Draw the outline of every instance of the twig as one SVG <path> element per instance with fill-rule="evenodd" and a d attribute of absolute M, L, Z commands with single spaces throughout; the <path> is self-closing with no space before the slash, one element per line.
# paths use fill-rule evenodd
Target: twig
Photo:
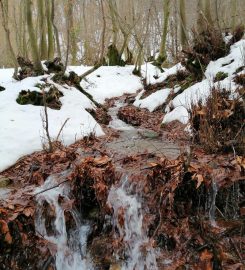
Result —
<path fill-rule="evenodd" d="M 67 118 L 61 127 L 58 134 L 56 138 L 56 141 L 58 141 L 60 135 L 64 127 L 70 118 Z"/>
<path fill-rule="evenodd" d="M 238 248 L 232 239 L 231 238 L 229 239 L 232 244 L 234 248 L 236 253 L 237 253 L 238 256 L 242 263 L 243 261 L 243 259 L 241 255 L 239 250 L 238 249 Z"/>
<path fill-rule="evenodd" d="M 46 134 L 48 141 L 49 148 L 49 152 L 52 152 L 53 150 L 53 148 L 51 138 L 49 132 L 49 127 L 48 116 L 47 107 L 46 98 L 46 94 L 43 88 L 42 93 L 43 91 L 43 95 L 44 111 L 45 119 L 43 119 L 43 126 L 46 133 Z"/>
<path fill-rule="evenodd" d="M 155 237 L 158 231 L 161 226 L 162 222 L 162 216 L 161 209 L 162 201 L 163 193 L 163 189 L 160 196 L 159 207 L 159 221 L 158 225 L 155 230 L 153 234 L 152 238 L 156 238 Z"/>
<path fill-rule="evenodd" d="M 40 194 L 55 188 L 60 186 L 62 184 L 69 181 L 70 180 L 65 180 L 56 185 L 52 187 L 46 189 L 34 194 L 33 197 L 34 197 Z"/>

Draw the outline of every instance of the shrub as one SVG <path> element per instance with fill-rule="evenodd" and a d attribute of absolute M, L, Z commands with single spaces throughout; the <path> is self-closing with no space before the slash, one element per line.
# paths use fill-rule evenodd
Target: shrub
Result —
<path fill-rule="evenodd" d="M 214 153 L 217 152 L 223 152 L 234 151 L 244 154 L 245 147 L 244 126 L 245 112 L 243 102 L 240 98 L 232 100 L 229 98 L 230 92 L 226 90 L 217 88 L 212 88 L 211 93 L 205 103 L 201 102 L 197 105 L 192 105 L 190 113 L 190 123 L 196 142 L 200 143 L 206 151 Z"/>

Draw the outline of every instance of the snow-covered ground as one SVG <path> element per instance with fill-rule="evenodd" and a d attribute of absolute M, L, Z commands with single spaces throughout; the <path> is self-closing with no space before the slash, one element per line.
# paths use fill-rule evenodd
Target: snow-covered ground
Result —
<path fill-rule="evenodd" d="M 226 56 L 215 61 L 211 61 L 207 67 L 205 73 L 205 79 L 191 86 L 178 95 L 166 106 L 165 115 L 163 119 L 164 124 L 177 120 L 185 124 L 189 122 L 189 116 L 188 111 L 190 108 L 191 104 L 195 104 L 201 99 L 204 103 L 206 98 L 210 95 L 210 91 L 213 86 L 220 86 L 220 88 L 224 88 L 231 91 L 234 95 L 237 86 L 233 81 L 235 76 L 234 72 L 240 67 L 245 66 L 245 41 L 244 39 L 231 46 L 230 53 Z M 150 111 L 152 111 L 161 105 L 165 103 L 171 91 L 169 88 L 165 88 L 158 91 L 143 99 L 139 99 L 144 93 L 140 92 L 134 103 L 136 107 L 146 108 Z M 162 82 L 171 74 L 175 74 L 178 70 L 185 69 L 178 64 L 162 73 L 156 70 L 152 65 L 148 65 L 147 74 L 147 80 L 152 83 Z M 227 73 L 228 77 L 223 80 L 218 82 L 214 82 L 214 78 L 218 72 L 222 72 Z M 172 90 L 175 92 L 180 89 L 176 88 Z M 157 79 L 153 79 L 157 77 Z"/>
<path fill-rule="evenodd" d="M 14 164 L 20 157 L 42 149 L 42 145 L 44 133 L 42 123 L 43 107 L 30 105 L 19 105 L 16 101 L 18 95 L 21 90 L 32 90 L 41 91 L 35 85 L 43 82 L 39 80 L 46 76 L 48 80 L 51 84 L 52 82 L 49 75 L 27 78 L 21 81 L 15 81 L 12 77 L 13 69 L 0 69 L 0 85 L 7 89 L 0 92 L 0 172 Z M 234 90 L 236 86 L 233 81 L 234 73 L 237 69 L 245 64 L 245 40 L 241 40 L 232 46 L 229 55 L 216 61 L 210 62 L 205 73 L 206 78 L 202 81 L 193 85 L 177 96 L 167 105 L 164 118 L 162 123 L 167 123 L 174 120 L 178 120 L 183 123 L 187 123 L 189 119 L 188 110 L 191 104 L 196 102 L 201 99 L 204 100 L 209 94 L 212 85 L 219 84 L 224 88 Z M 56 138 L 62 125 L 66 119 L 69 119 L 64 127 L 60 138 L 66 146 L 87 135 L 93 133 L 98 136 L 103 135 L 103 131 L 101 127 L 91 115 L 85 110 L 88 108 L 94 108 L 94 105 L 88 98 L 73 87 L 56 85 L 58 89 L 62 92 L 64 96 L 60 98 L 62 105 L 61 110 L 53 110 L 48 108 L 49 122 L 49 129 L 52 139 Z M 108 98 L 119 96 L 125 93 L 134 93 L 138 90 L 143 88 L 142 83 L 139 77 L 132 75 L 133 66 L 119 67 L 113 67 L 103 66 L 98 69 L 87 77 L 82 83 L 82 87 L 92 94 L 96 101 L 102 103 Z M 141 99 L 144 90 L 139 93 L 134 104 L 136 106 L 149 109 L 149 111 L 153 111 L 159 106 L 166 102 L 171 92 L 177 93 L 180 88 L 177 86 L 173 89 L 168 88 L 162 89 L 143 99 Z M 150 64 L 146 64 L 142 66 L 142 72 L 148 83 L 152 84 L 162 82 L 170 75 L 175 74 L 179 70 L 185 69 L 180 63 L 161 72 L 154 66 Z M 67 71 L 74 71 L 80 75 L 92 67 L 76 66 L 70 66 Z M 222 81 L 216 83 L 212 82 L 216 75 L 219 71 L 228 73 L 228 77 Z"/>
<path fill-rule="evenodd" d="M 2 171 L 15 163 L 21 157 L 42 149 L 42 144 L 44 140 L 44 131 L 42 123 L 42 117 L 44 111 L 42 106 L 24 105 L 19 105 L 16 101 L 18 95 L 21 90 L 41 91 L 35 85 L 43 82 L 39 81 L 44 77 L 48 77 L 48 75 L 27 78 L 21 81 L 15 81 L 12 77 L 13 69 L 0 69 L 0 85 L 7 89 L 0 93 L 0 171 Z M 99 136 L 104 134 L 102 128 L 95 120 L 85 109 L 90 108 L 94 108 L 93 104 L 88 98 L 73 87 L 64 87 L 56 85 L 58 89 L 62 92 L 64 96 L 60 98 L 62 105 L 60 110 L 55 110 L 48 108 L 49 124 L 50 136 L 54 139 L 58 136 L 59 131 L 66 119 L 69 119 L 64 127 L 60 138 L 65 145 L 73 143 L 77 140 L 91 133 Z M 82 84 L 94 97 L 98 102 L 102 102 L 107 98 L 119 96 L 125 93 L 133 93 L 142 87 L 139 77 L 132 75 L 133 66 L 126 67 L 102 67 L 88 77 L 86 82 Z M 83 73 L 91 67 L 69 67 L 68 71 L 73 70 L 79 74 Z M 49 77 L 47 81 L 51 82 Z"/>

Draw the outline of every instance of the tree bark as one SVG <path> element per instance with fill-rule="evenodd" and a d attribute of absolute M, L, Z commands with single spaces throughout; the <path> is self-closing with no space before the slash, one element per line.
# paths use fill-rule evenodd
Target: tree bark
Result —
<path fill-rule="evenodd" d="M 39 23 L 40 41 L 40 46 L 39 44 L 40 50 L 39 48 L 40 54 L 40 58 L 44 60 L 45 58 L 46 60 L 48 55 L 47 52 L 47 46 L 46 37 L 46 33 L 45 29 L 46 29 L 45 25 L 45 21 L 44 4 L 44 0 L 38 0 L 38 7 Z"/>
<path fill-rule="evenodd" d="M 38 49 L 37 42 L 34 30 L 33 22 L 32 17 L 32 1 L 30 0 L 26 0 L 26 15 L 27 25 L 29 36 L 30 45 L 31 45 L 32 56 L 34 64 L 34 67 L 37 73 L 42 73 L 42 68 L 41 61 L 40 61 Z"/>
<path fill-rule="evenodd" d="M 14 67 L 14 72 L 13 76 L 16 80 L 17 78 L 18 68 L 18 64 L 16 56 L 12 45 L 10 37 L 10 33 L 8 21 L 8 0 L 4 1 L 5 0 L 0 0 L 0 6 L 2 18 L 2 24 L 5 32 L 7 44 L 8 44 L 9 49 Z"/>
<path fill-rule="evenodd" d="M 186 11 L 185 0 L 179 0 L 180 16 L 180 38 L 182 47 L 184 47 L 187 45 L 187 41 L 186 24 Z"/>
<path fill-rule="evenodd" d="M 163 12 L 164 16 L 163 25 L 161 41 L 160 47 L 159 54 L 157 61 L 159 65 L 163 65 L 162 64 L 166 59 L 166 44 L 167 36 L 168 26 L 170 11 L 169 6 L 170 8 L 170 0 L 163 0 Z"/>
<path fill-rule="evenodd" d="M 47 21 L 48 39 L 48 59 L 51 60 L 54 58 L 54 42 L 53 29 L 52 25 L 51 10 L 50 0 L 46 0 L 46 13 Z"/>
<path fill-rule="evenodd" d="M 61 58 L 61 51 L 59 38 L 59 34 L 58 29 L 55 24 L 54 20 L 55 16 L 55 7 L 54 0 L 52 0 L 51 6 L 52 4 L 51 13 L 51 17 L 53 28 L 54 30 L 56 43 L 57 51 L 58 56 Z"/>
<path fill-rule="evenodd" d="M 213 25 L 213 21 L 212 17 L 211 12 L 210 0 L 205 0 L 205 16 L 208 22 L 211 26 Z"/>
<path fill-rule="evenodd" d="M 204 8 L 203 9 L 203 4 L 202 0 L 198 0 L 197 5 L 197 14 L 196 29 L 199 34 L 201 33 L 205 30 L 205 26 L 206 24 L 203 16 L 203 12 Z"/>

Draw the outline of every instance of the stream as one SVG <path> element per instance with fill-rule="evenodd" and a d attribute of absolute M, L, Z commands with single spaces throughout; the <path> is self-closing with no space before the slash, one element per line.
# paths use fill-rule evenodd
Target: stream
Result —
<path fill-rule="evenodd" d="M 62 206 L 72 198 L 68 183 L 62 183 L 55 188 L 51 188 L 63 181 L 69 172 L 63 172 L 62 174 L 49 176 L 41 187 L 37 187 L 36 192 L 37 209 L 35 223 L 36 233 L 40 235 L 55 247 L 55 266 L 57 270 L 75 270 L 84 269 L 88 270 L 96 269 L 96 265 L 94 265 L 88 250 L 86 249 L 88 236 L 91 228 L 89 222 L 80 217 L 77 210 L 73 208 L 68 210 L 74 221 L 76 227 L 71 230 L 66 226 L 65 215 L 65 211 Z M 125 246 L 124 254 L 126 261 L 120 262 L 119 255 L 115 252 L 114 256 L 118 259 L 119 265 L 117 269 L 126 270 L 143 270 L 145 269 L 154 270 L 158 269 L 156 260 L 157 256 L 157 251 L 151 245 L 147 236 L 147 229 L 143 225 L 144 210 L 142 209 L 140 195 L 133 192 L 128 180 L 127 176 L 123 176 L 120 182 L 117 186 L 112 186 L 108 196 L 108 205 L 112 208 L 114 213 L 111 221 L 112 225 L 118 232 L 119 238 L 123 239 Z M 139 133 L 142 129 L 137 129 L 125 123 L 117 118 L 117 113 L 120 107 L 125 105 L 118 101 L 115 106 L 109 109 L 109 113 L 112 118 L 109 127 L 120 131 L 120 137 L 115 141 L 107 143 L 107 148 L 112 151 L 119 151 L 123 154 L 129 154 L 143 152 L 147 151 L 152 152 L 164 153 L 169 157 L 174 158 L 179 155 L 179 150 L 177 146 L 169 143 L 167 148 L 163 142 L 157 139 L 142 138 Z M 48 207 L 52 213 L 52 218 L 45 216 L 45 211 Z M 47 230 L 47 224 L 51 222 L 52 230 Z M 124 222 L 120 222 L 120 216 L 122 214 Z M 62 197 L 62 203 L 59 202 Z"/>
<path fill-rule="evenodd" d="M 87 246 L 89 236 L 92 230 L 92 226 L 91 222 L 83 218 L 77 209 L 73 206 L 66 209 L 73 197 L 70 191 L 69 181 L 64 183 L 69 171 L 62 172 L 64 173 L 49 176 L 43 185 L 35 190 L 36 196 L 37 208 L 35 222 L 36 233 L 44 238 L 51 246 L 52 253 L 56 270 L 92 270 L 99 269 L 93 259 Z M 107 204 L 113 210 L 110 222 L 114 232 L 114 239 L 120 239 L 123 251 L 113 250 L 113 257 L 116 261 L 110 266 L 109 270 L 158 270 L 157 259 L 159 256 L 158 248 L 154 248 L 150 240 L 147 235 L 148 229 L 144 222 L 144 217 L 146 209 L 142 208 L 143 203 L 140 192 L 133 188 L 128 178 L 131 174 L 123 168 L 117 168 L 122 172 L 122 176 L 119 182 L 111 187 L 108 193 Z M 111 142 L 106 142 L 106 149 L 113 155 L 117 154 L 123 156 L 149 152 L 158 155 L 164 155 L 169 159 L 174 159 L 178 157 L 180 153 L 180 149 L 177 145 L 157 136 L 155 132 L 144 129 L 136 128 L 118 119 L 117 114 L 119 109 L 126 104 L 120 101 L 115 102 L 115 106 L 109 109 L 109 113 L 112 119 L 108 127 L 119 131 L 119 137 Z M 210 218 L 214 223 L 215 199 L 217 191 L 214 182 L 213 184 L 213 194 L 210 211 Z M 73 223 L 72 229 L 66 223 L 66 218 L 67 212 L 72 217 Z M 152 136 L 142 136 L 146 132 Z"/>

